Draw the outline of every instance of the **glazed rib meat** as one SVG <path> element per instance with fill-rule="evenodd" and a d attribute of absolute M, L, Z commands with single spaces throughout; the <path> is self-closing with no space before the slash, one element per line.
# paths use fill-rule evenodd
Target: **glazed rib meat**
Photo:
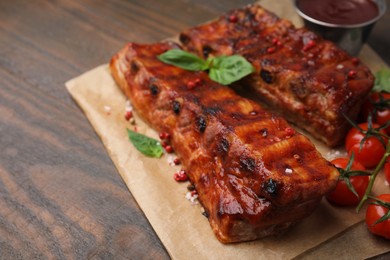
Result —
<path fill-rule="evenodd" d="M 196 188 L 201 203 L 205 209 L 212 228 L 219 240 L 224 243 L 251 240 L 278 232 L 310 214 L 319 202 L 324 194 L 334 187 L 338 177 L 338 171 L 319 154 L 311 142 L 305 137 L 292 129 L 284 119 L 265 110 L 257 103 L 239 96 L 231 89 L 210 80 L 205 72 L 191 72 L 160 62 L 156 56 L 176 46 L 168 43 L 144 45 L 130 43 L 112 58 L 110 65 L 112 75 L 122 91 L 131 101 L 138 114 L 157 131 L 170 133 L 171 142 L 191 182 Z M 186 86 L 189 81 L 197 82 L 194 88 Z"/>
<path fill-rule="evenodd" d="M 255 4 L 229 12 L 216 20 L 187 30 L 179 36 L 184 49 L 205 57 L 223 55 L 240 54 L 247 58 L 256 68 L 256 72 L 242 83 L 256 93 L 265 102 L 281 111 L 290 121 L 307 131 L 330 146 L 335 146 L 341 144 L 346 133 L 350 127 L 345 119 L 344 115 L 354 120 L 363 101 L 373 86 L 374 79 L 369 69 L 357 59 L 350 56 L 330 42 L 323 39 L 304 28 L 296 29 L 289 21 L 282 19 Z"/>

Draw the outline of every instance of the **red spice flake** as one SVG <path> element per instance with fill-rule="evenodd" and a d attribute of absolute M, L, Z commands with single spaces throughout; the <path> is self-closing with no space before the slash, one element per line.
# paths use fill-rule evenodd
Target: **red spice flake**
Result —
<path fill-rule="evenodd" d="M 352 58 L 351 62 L 352 60 L 352 62 L 355 66 L 359 64 L 360 62 L 361 61 L 357 58 L 356 57 Z"/>
<path fill-rule="evenodd" d="M 270 53 L 268 54 L 273 53 L 274 53 L 276 49 L 275 47 L 270 47 L 268 48 L 267 49 L 267 53 Z"/>
<path fill-rule="evenodd" d="M 179 165 L 181 162 L 179 158 L 175 158 L 173 161 L 173 162 L 175 165 Z"/>
<path fill-rule="evenodd" d="M 236 23 L 238 21 L 238 17 L 235 15 L 230 15 L 229 18 L 229 22 Z"/>
<path fill-rule="evenodd" d="M 188 89 L 192 89 L 196 87 L 196 83 L 193 81 L 188 81 L 187 83 L 187 87 Z"/>
<path fill-rule="evenodd" d="M 355 78 L 357 73 L 355 70 L 350 70 L 348 73 L 348 77 L 351 78 Z"/>
<path fill-rule="evenodd" d="M 165 151 L 168 153 L 172 153 L 173 151 L 173 147 L 170 145 L 168 145 L 164 147 Z"/>
<path fill-rule="evenodd" d="M 173 177 L 175 181 L 179 182 L 183 182 L 188 180 L 188 178 L 186 172 L 184 170 L 180 170 L 179 172 L 174 173 L 174 176 Z"/>
<path fill-rule="evenodd" d="M 313 40 L 309 40 L 311 41 L 308 41 L 306 45 L 304 45 L 302 49 L 303 51 L 307 51 L 316 46 L 316 42 Z"/>
<path fill-rule="evenodd" d="M 192 190 L 191 192 L 191 196 L 194 196 L 198 194 L 196 190 Z"/>
<path fill-rule="evenodd" d="M 285 128 L 285 131 L 286 135 L 291 137 L 291 136 L 295 134 L 295 130 L 293 128 L 289 127 Z"/>
<path fill-rule="evenodd" d="M 132 111 L 126 111 L 125 116 L 126 121 L 129 121 L 130 119 L 131 117 L 132 119 L 133 115 Z"/>

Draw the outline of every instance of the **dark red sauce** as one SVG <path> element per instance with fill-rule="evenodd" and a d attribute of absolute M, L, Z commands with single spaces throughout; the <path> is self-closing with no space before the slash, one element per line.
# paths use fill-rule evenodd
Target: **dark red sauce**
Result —
<path fill-rule="evenodd" d="M 374 1 L 370 0 L 297 0 L 297 6 L 301 12 L 317 20 L 328 23 L 342 25 L 351 25 L 363 23 L 371 20 L 375 18 L 379 13 L 379 9 L 377 5 Z"/>

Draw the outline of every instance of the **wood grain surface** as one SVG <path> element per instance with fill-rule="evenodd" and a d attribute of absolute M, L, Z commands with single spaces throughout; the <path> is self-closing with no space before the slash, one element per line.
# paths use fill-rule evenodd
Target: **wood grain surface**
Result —
<path fill-rule="evenodd" d="M 130 1 L 116 0 L 88 0 L 80 1 L 54 0 L 50 1 L 0 0 L 0 259 L 169 259 L 168 254 L 117 172 L 98 137 L 64 87 L 64 82 L 105 62 L 128 41 L 143 42 L 153 42 L 169 37 L 190 26 L 209 20 L 225 11 L 252 2 L 248 0 L 235 1 L 223 0 L 218 1 L 200 0 L 134 0 Z M 390 64 L 390 15 L 388 11 L 384 18 L 378 22 L 368 43 Z"/>

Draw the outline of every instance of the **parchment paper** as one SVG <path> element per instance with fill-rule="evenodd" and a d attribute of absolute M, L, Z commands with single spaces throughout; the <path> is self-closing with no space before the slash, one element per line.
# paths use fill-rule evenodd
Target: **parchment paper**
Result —
<path fill-rule="evenodd" d="M 389 244 L 370 235 L 362 222 L 365 210 L 363 209 L 360 214 L 355 213 L 354 208 L 339 208 L 331 206 L 324 200 L 312 215 L 285 233 L 256 241 L 227 245 L 221 244 L 215 237 L 206 218 L 202 215 L 200 205 L 194 205 L 185 198 L 187 183 L 178 183 L 173 180 L 173 173 L 181 168 L 178 166 L 170 166 L 168 162 L 169 156 L 165 155 L 159 159 L 145 157 L 135 149 L 129 141 L 127 135 L 126 128 L 132 129 L 137 128 L 139 132 L 158 139 L 157 133 L 140 120 L 135 112 L 136 126 L 132 125 L 124 119 L 126 99 L 117 87 L 109 72 L 107 63 L 98 67 L 66 83 L 66 87 L 85 114 L 100 137 L 119 172 L 172 258 L 177 259 L 288 259 L 296 257 L 302 258 L 312 256 L 318 259 L 322 257 L 340 256 L 339 250 L 347 252 L 347 256 L 363 258 L 383 253 L 390 249 Z M 289 1 L 274 1 L 270 0 L 259 2 L 282 17 L 286 17 L 294 21 L 298 21 Z M 377 55 L 365 46 L 360 57 L 375 71 L 385 65 Z M 383 178 L 377 179 L 376 192 L 382 193 L 390 191 Z M 317 147 L 325 157 L 331 157 L 332 151 L 316 141 Z M 339 238 L 349 239 L 347 248 L 340 243 Z M 359 241 L 357 249 L 353 250 L 354 241 Z M 365 248 L 364 241 L 371 246 Z"/>

